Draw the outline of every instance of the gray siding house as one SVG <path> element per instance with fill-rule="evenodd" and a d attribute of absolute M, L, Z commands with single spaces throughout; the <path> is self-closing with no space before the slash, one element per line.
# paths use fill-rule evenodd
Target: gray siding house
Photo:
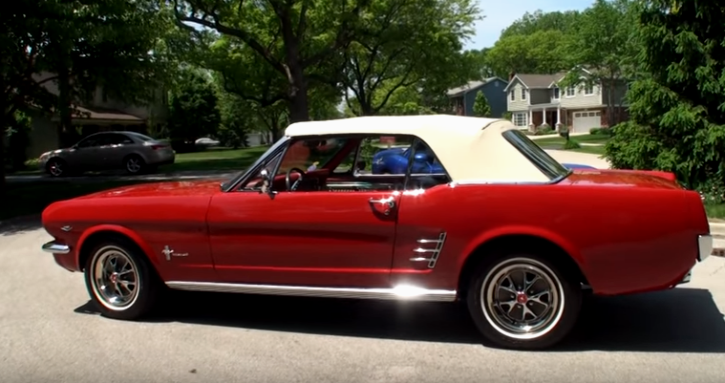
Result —
<path fill-rule="evenodd" d="M 609 91 L 602 83 L 596 84 L 573 86 L 561 90 L 557 84 L 568 74 L 563 72 L 554 74 L 516 74 L 512 76 L 505 90 L 508 105 L 507 109 L 512 115 L 512 121 L 516 126 L 533 131 L 538 127 L 549 126 L 557 130 L 564 125 L 572 132 L 577 133 L 588 132 L 591 128 L 608 127 L 607 111 L 614 111 L 616 123 L 628 119 L 626 98 L 627 84 L 623 80 L 612 92 L 612 103 L 611 108 L 607 102 Z M 589 72 L 584 69 L 584 75 Z"/>
<path fill-rule="evenodd" d="M 507 106 L 506 95 L 504 90 L 509 83 L 498 77 L 491 77 L 481 81 L 472 81 L 462 86 L 448 90 L 447 95 L 452 102 L 455 114 L 466 116 L 473 116 L 473 106 L 477 95 L 480 91 L 484 94 L 491 108 L 491 117 L 497 118 L 501 118 L 507 110 Z"/>

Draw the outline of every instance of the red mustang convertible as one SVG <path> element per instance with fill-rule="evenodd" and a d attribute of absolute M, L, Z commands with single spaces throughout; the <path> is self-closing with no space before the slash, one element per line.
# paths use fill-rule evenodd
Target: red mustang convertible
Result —
<path fill-rule="evenodd" d="M 506 120 L 439 115 L 433 116 L 365 117 L 291 124 L 283 137 L 246 170 L 222 183 L 205 181 L 166 182 L 125 187 L 54 203 L 43 212 L 43 225 L 54 240 L 42 246 L 64 269 L 83 272 L 90 296 L 105 317 L 134 320 L 149 312 L 166 289 L 340 298 L 465 302 L 482 336 L 501 347 L 524 349 L 548 348 L 563 339 L 576 323 L 584 294 L 619 295 L 668 289 L 690 280 L 690 269 L 712 253 L 712 239 L 700 195 L 681 187 L 670 172 L 566 169 Z M 374 153 L 396 147 L 411 148 L 408 166 L 398 173 L 372 174 Z"/>

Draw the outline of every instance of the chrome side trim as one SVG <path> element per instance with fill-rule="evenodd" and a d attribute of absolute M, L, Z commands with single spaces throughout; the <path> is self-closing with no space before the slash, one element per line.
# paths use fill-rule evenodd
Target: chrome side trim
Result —
<path fill-rule="evenodd" d="M 446 239 L 446 232 L 442 232 L 437 239 L 427 239 L 423 238 L 416 241 L 421 245 L 428 244 L 436 244 L 434 249 L 419 247 L 413 250 L 418 256 L 409 259 L 410 261 L 417 262 L 428 262 L 428 268 L 434 268 L 435 266 Z M 430 253 L 430 257 L 423 257 L 419 255 Z"/>
<path fill-rule="evenodd" d="M 57 254 L 66 254 L 70 253 L 70 247 L 67 245 L 58 243 L 54 241 L 51 241 L 46 243 L 42 245 L 42 250 L 46 252 Z"/>
<path fill-rule="evenodd" d="M 712 236 L 708 234 L 709 235 L 698 235 L 698 262 L 702 262 L 712 254 L 714 247 L 713 240 Z"/>
<path fill-rule="evenodd" d="M 392 288 L 343 288 L 300 286 L 227 283 L 169 281 L 165 284 L 170 288 L 178 290 L 193 291 L 271 295 L 308 297 L 366 299 L 389 300 L 411 300 L 435 302 L 453 302 L 456 298 L 456 290 L 427 289 L 408 285 L 399 285 Z"/>

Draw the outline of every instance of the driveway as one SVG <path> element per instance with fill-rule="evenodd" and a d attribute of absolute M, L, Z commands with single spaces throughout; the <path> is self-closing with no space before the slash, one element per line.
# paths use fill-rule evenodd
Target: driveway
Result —
<path fill-rule="evenodd" d="M 126 322 L 100 318 L 88 303 L 82 276 L 62 270 L 38 247 L 50 237 L 31 221 L 0 233 L 0 346 L 0 375 L 4 383 L 39 382 L 200 382 L 347 382 L 351 383 L 390 382 L 440 383 L 501 382 L 682 382 L 725 382 L 725 321 L 725 258 L 712 257 L 695 269 L 692 283 L 667 292 L 594 300 L 585 310 L 582 324 L 565 345 L 555 351 L 530 353 L 497 350 L 482 346 L 467 314 L 454 304 L 420 304 L 292 298 L 229 296 L 217 294 L 178 294 L 162 316 L 143 322 Z"/>
<path fill-rule="evenodd" d="M 160 173 L 140 175 L 129 175 L 122 173 L 102 173 L 72 177 L 66 177 L 56 178 L 48 176 L 44 174 L 20 175 L 7 175 L 5 180 L 9 183 L 52 182 L 65 182 L 69 181 L 78 182 L 96 182 L 119 181 L 160 181 L 183 180 L 208 179 L 216 179 L 229 178 L 238 172 L 226 170 L 209 170 L 207 171 L 183 171 L 171 173 Z"/>

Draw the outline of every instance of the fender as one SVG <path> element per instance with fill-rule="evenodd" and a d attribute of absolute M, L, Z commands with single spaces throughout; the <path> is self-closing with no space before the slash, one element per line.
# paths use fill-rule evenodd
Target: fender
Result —
<path fill-rule="evenodd" d="M 462 254 L 458 261 L 458 269 L 460 274 L 465 262 L 478 247 L 492 240 L 503 236 L 512 235 L 526 235 L 540 238 L 552 242 L 569 254 L 586 276 L 587 265 L 581 254 L 572 243 L 557 233 L 546 228 L 536 226 L 524 225 L 510 225 L 508 226 L 498 227 L 481 233 L 475 237 L 466 245 Z"/>
<path fill-rule="evenodd" d="M 76 252 L 76 264 L 79 270 L 81 270 L 83 265 L 80 265 L 80 259 L 81 253 L 80 251 L 88 238 L 94 234 L 103 231 L 115 232 L 126 236 L 136 243 L 141 249 L 156 270 L 158 271 L 159 267 L 158 259 L 149 255 L 154 253 L 150 246 L 136 233 L 132 230 L 124 226 L 112 224 L 103 224 L 101 225 L 94 226 L 85 230 L 80 237 L 77 244 L 79 251 Z"/>

